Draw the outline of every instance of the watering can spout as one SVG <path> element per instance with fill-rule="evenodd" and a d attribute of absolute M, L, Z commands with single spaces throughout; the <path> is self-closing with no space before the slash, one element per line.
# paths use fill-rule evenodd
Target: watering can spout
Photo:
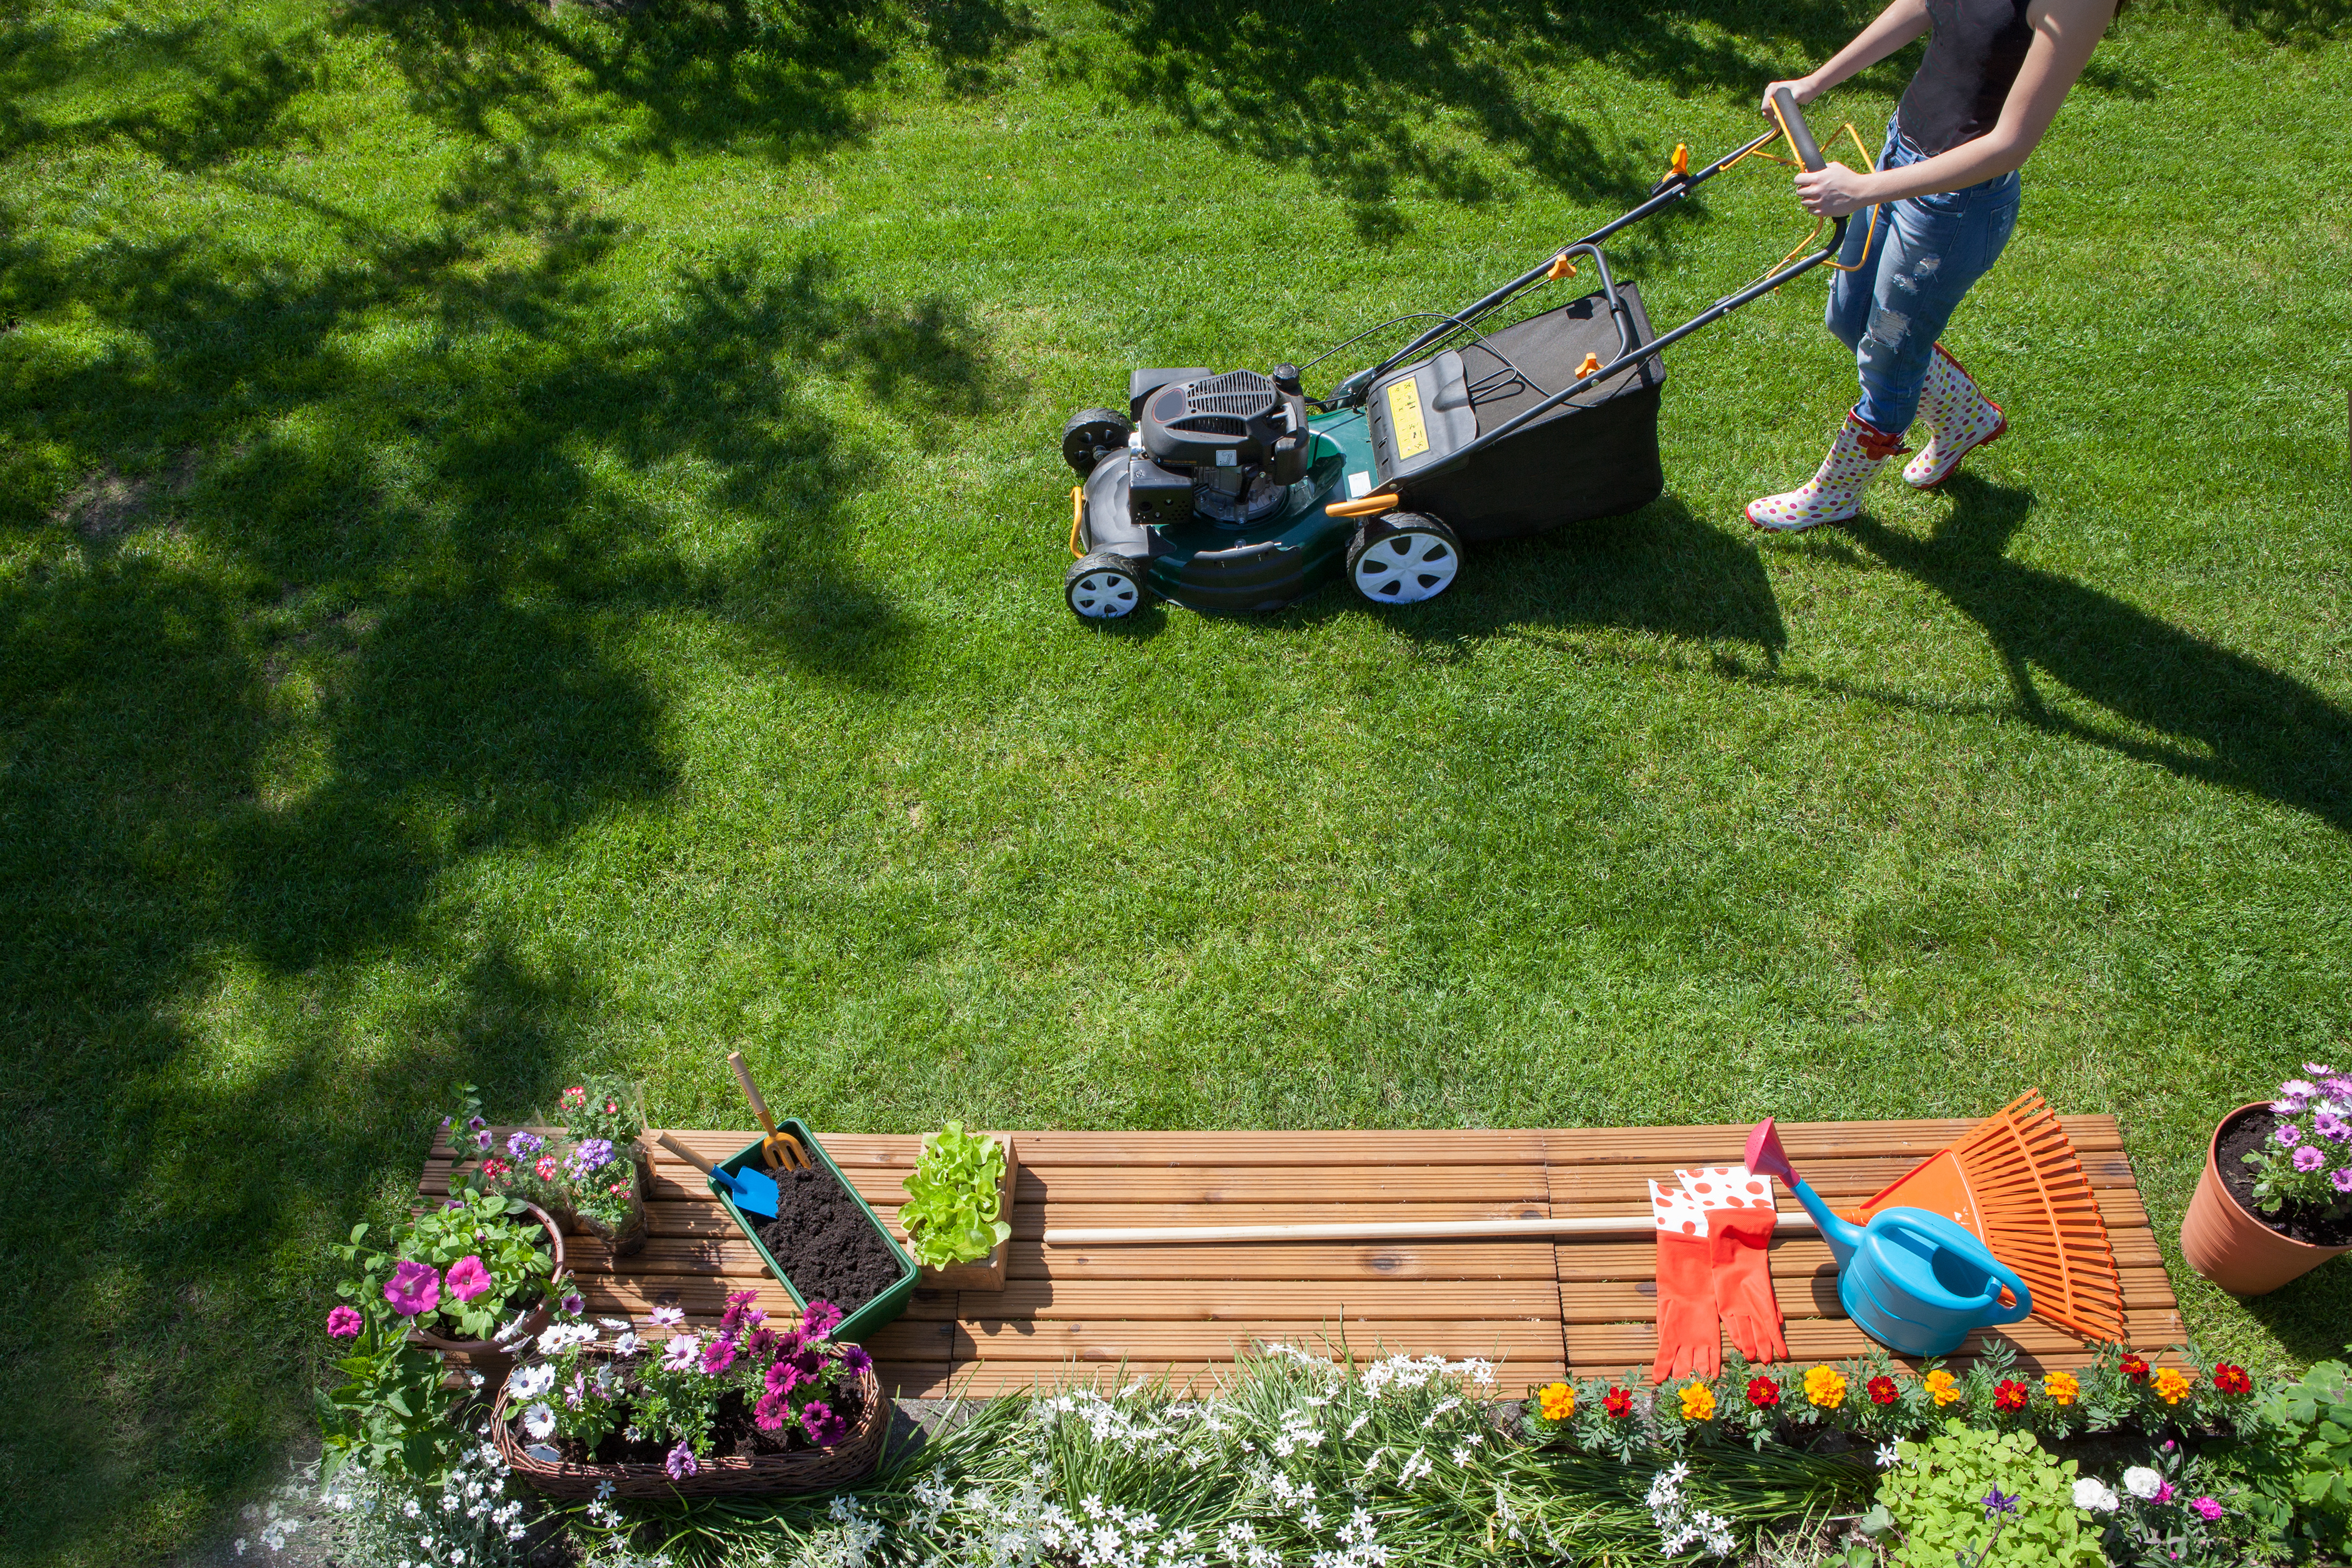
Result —
<path fill-rule="evenodd" d="M 1835 1214 L 1792 1168 L 1779 1138 L 1774 1120 L 1769 1117 L 1752 1130 L 1745 1152 L 1745 1164 L 1751 1173 L 1772 1176 L 1790 1188 L 1815 1224 L 1831 1249 L 1836 1265 L 1843 1271 L 1864 1235 L 1863 1229 Z"/>

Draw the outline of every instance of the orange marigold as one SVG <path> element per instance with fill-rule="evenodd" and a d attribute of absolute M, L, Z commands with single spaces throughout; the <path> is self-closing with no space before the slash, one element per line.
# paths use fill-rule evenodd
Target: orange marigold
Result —
<path fill-rule="evenodd" d="M 1926 1387 L 1929 1390 L 1937 1405 L 1943 1406 L 1958 1403 L 1965 1398 L 1965 1392 L 1957 1386 L 1954 1375 L 1947 1370 L 1937 1369 L 1928 1373 L 1923 1380 Z"/>
<path fill-rule="evenodd" d="M 1576 1397 L 1573 1389 L 1565 1383 L 1555 1382 L 1543 1387 L 1538 1394 L 1539 1411 L 1545 1419 L 1556 1421 L 1568 1419 L 1572 1415 L 1576 1407 Z"/>
<path fill-rule="evenodd" d="M 1711 1419 L 1716 1410 L 1716 1397 L 1706 1384 L 1694 1381 L 1685 1385 L 1680 1392 L 1681 1415 L 1687 1421 L 1701 1421 Z"/>
<path fill-rule="evenodd" d="M 2078 1399 L 2081 1391 L 2079 1381 L 2072 1373 L 2061 1371 L 2049 1373 L 2042 1381 L 2043 1392 L 2056 1404 L 2063 1406 L 2072 1405 Z"/>
<path fill-rule="evenodd" d="M 2191 1378 L 2176 1368 L 2167 1367 L 2157 1370 L 2153 1381 L 2153 1387 L 2158 1396 L 2168 1404 L 2177 1405 L 2189 1394 L 2191 1384 Z"/>
<path fill-rule="evenodd" d="M 1833 1409 L 1841 1407 L 1847 1392 L 1847 1382 L 1840 1373 L 1827 1366 L 1814 1366 L 1804 1374 L 1803 1386 L 1808 1401 L 1818 1408 Z"/>

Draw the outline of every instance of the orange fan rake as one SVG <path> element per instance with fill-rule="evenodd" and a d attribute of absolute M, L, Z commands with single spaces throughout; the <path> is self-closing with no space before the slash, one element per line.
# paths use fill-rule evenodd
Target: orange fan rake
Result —
<path fill-rule="evenodd" d="M 1997 1258 L 2022 1277 L 2032 1296 L 2032 1314 L 2092 1342 L 2124 1342 L 2126 1332 L 2122 1287 L 2095 1195 L 2057 1115 L 2031 1089 L 1948 1148 L 1933 1155 L 1844 1217 L 1864 1225 L 1881 1209 L 1900 1206 L 1947 1215 L 1976 1234 Z"/>

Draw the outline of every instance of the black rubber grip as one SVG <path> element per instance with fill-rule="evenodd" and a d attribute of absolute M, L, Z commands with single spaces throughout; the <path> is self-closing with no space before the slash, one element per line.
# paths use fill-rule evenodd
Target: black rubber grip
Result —
<path fill-rule="evenodd" d="M 1825 166 L 1820 148 L 1790 89 L 1783 86 L 1774 91 L 1773 98 L 1788 136 L 1802 167 L 1808 171 L 1817 171 Z"/>

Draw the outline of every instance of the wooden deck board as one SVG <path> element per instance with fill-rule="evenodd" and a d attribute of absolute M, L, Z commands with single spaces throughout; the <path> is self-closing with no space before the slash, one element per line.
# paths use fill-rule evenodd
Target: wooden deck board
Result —
<path fill-rule="evenodd" d="M 1420 1221 L 1646 1212 L 1646 1180 L 1740 1158 L 1746 1127 L 1432 1131 L 1017 1133 L 1023 1174 L 1013 1208 L 1009 1283 L 1003 1293 L 919 1291 L 904 1317 L 868 1341 L 886 1384 L 907 1394 L 992 1394 L 1070 1381 L 1168 1377 L 1182 1385 L 1215 1378 L 1261 1338 L 1332 1346 L 1497 1359 L 1504 1394 L 1563 1375 L 1616 1375 L 1649 1363 L 1654 1342 L 1654 1246 L 1643 1238 L 1085 1246 L 1045 1245 L 1046 1226 L 1198 1225 L 1376 1218 Z M 714 1323 L 729 1291 L 753 1289 L 774 1317 L 790 1318 L 791 1300 L 685 1163 L 657 1152 L 650 1190 L 648 1243 L 621 1260 L 587 1235 L 566 1238 L 583 1293 L 596 1311 L 639 1316 L 656 1305 L 681 1307 L 693 1325 Z M 2177 1304 L 2112 1117 L 2068 1117 L 2063 1121 L 2098 1199 L 2123 1279 L 2134 1346 L 2155 1352 L 2182 1338 Z M 1974 1124 L 1967 1119 L 1783 1125 L 1790 1159 L 1832 1202 L 1849 1205 L 1868 1197 Z M 1830 1252 L 1810 1233 L 1777 1240 L 1769 1259 L 1792 1356 L 1832 1360 L 1865 1353 L 1869 1342 L 1838 1312 Z M 820 1135 L 825 1149 L 892 1230 L 920 1140 L 909 1135 Z M 1999 1333 L 2033 1367 L 2083 1365 L 2090 1352 L 2063 1333 L 2031 1321 Z M 754 1139 L 750 1131 L 689 1131 L 672 1134 L 706 1157 L 730 1156 Z M 421 1194 L 446 1194 L 451 1164 L 444 1144 L 422 1173 Z"/>

